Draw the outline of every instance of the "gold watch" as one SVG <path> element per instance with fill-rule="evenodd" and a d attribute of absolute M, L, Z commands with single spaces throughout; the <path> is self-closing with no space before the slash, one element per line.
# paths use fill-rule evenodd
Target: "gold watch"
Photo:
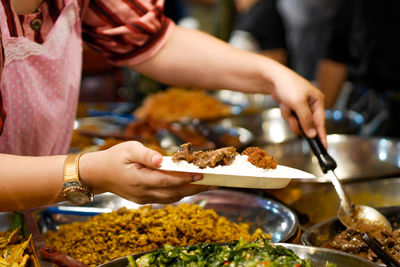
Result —
<path fill-rule="evenodd" d="M 79 177 L 79 161 L 81 154 L 69 154 L 66 158 L 64 164 L 63 172 L 64 176 L 63 186 L 61 196 L 69 201 L 74 204 L 80 205 L 84 204 L 93 200 L 93 195 L 90 191 L 88 187 L 82 184 Z"/>

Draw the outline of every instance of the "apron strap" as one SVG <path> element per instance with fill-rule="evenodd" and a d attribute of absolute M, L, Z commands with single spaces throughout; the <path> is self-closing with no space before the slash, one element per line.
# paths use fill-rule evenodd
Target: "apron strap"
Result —
<path fill-rule="evenodd" d="M 14 28 L 15 32 L 16 31 L 16 27 L 15 23 L 13 19 L 15 15 L 15 14 L 12 10 L 10 0 L 1 0 L 0 11 L 0 21 L 1 39 L 3 40 L 7 38 L 10 38 L 11 34 L 10 33 L 9 27 Z"/>

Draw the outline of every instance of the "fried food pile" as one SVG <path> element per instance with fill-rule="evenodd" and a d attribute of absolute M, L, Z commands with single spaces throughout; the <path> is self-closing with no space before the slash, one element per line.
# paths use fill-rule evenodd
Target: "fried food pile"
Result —
<path fill-rule="evenodd" d="M 4 232 L 0 232 L 0 266 L 5 267 L 9 266 L 12 267 L 20 267 L 27 266 L 31 257 L 32 252 L 30 247 L 31 245 L 31 235 L 27 240 L 21 236 L 19 228 L 12 230 L 8 230 Z"/>
<path fill-rule="evenodd" d="M 247 241 L 251 241 L 261 236 L 265 235 L 261 229 L 257 229 L 254 233 L 249 233 L 250 224 L 244 223 L 232 223 L 224 217 L 220 216 L 213 210 L 203 208 L 196 204 L 181 204 L 177 207 L 169 205 L 161 209 L 153 209 L 151 205 L 131 210 L 123 208 L 111 213 L 105 213 L 93 217 L 86 222 L 77 222 L 70 224 L 61 225 L 58 231 L 50 231 L 43 234 L 46 244 L 88 265 L 96 266 L 114 259 L 140 252 L 155 250 L 167 244 L 173 246 L 184 246 L 201 243 L 218 242 L 228 242 L 242 238 Z"/>
<path fill-rule="evenodd" d="M 171 122 L 180 120 L 184 118 L 213 119 L 224 117 L 232 114 L 231 107 L 222 103 L 202 90 L 191 90 L 180 88 L 171 88 L 165 91 L 156 93 L 147 97 L 146 98 L 141 106 L 135 111 L 135 115 L 138 119 L 148 121 L 158 121 Z"/>
<path fill-rule="evenodd" d="M 271 156 L 267 154 L 267 152 L 262 149 L 258 147 L 248 147 L 240 154 L 243 155 L 247 155 L 248 157 L 248 161 L 255 166 L 265 169 L 275 169 L 277 166 L 277 160 Z"/>

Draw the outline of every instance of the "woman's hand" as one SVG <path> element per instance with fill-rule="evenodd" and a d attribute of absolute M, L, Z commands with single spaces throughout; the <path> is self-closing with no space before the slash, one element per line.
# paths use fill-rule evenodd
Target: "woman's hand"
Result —
<path fill-rule="evenodd" d="M 167 172 L 155 169 L 161 165 L 162 157 L 159 153 L 146 147 L 140 143 L 135 141 L 129 141 L 117 145 L 104 151 L 89 153 L 82 155 L 79 166 L 80 175 L 83 183 L 90 187 L 93 193 L 110 192 L 117 194 L 124 198 L 140 204 L 149 203 L 169 203 L 177 201 L 186 196 L 195 194 L 214 188 L 206 186 L 189 184 L 195 181 L 202 179 L 202 175 L 198 174 L 178 172 Z"/>

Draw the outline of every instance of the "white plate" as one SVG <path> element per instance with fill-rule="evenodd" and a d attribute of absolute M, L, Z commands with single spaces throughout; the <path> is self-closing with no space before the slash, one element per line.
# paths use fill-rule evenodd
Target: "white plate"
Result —
<path fill-rule="evenodd" d="M 287 186 L 291 179 L 311 179 L 316 177 L 312 174 L 296 169 L 280 165 L 278 165 L 276 169 L 264 169 L 256 167 L 247 161 L 247 156 L 243 156 L 237 155 L 232 165 L 226 166 L 220 166 L 213 168 L 206 168 L 202 169 L 185 161 L 181 161 L 177 163 L 173 162 L 171 157 L 163 157 L 163 161 L 161 166 L 159 169 L 167 171 L 173 171 L 199 173 L 203 173 L 203 179 L 193 183 L 197 184 L 232 187 L 269 189 L 280 188 Z"/>

